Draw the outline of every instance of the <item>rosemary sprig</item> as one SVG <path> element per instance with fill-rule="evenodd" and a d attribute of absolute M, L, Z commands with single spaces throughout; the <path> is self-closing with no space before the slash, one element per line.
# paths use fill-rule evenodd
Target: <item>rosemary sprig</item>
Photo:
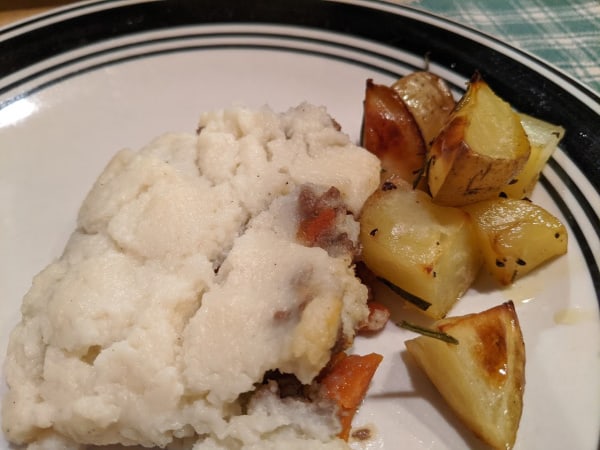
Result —
<path fill-rule="evenodd" d="M 418 308 L 424 311 L 428 309 L 431 305 L 431 303 L 416 296 L 404 290 L 386 279 L 381 277 L 377 277 L 377 279 L 387 286 L 391 290 L 395 293 L 414 305 Z"/>
<path fill-rule="evenodd" d="M 459 341 L 455 338 L 443 332 L 427 328 L 412 324 L 403 320 L 397 324 L 400 327 L 420 334 L 429 337 L 435 338 L 451 344 L 459 345 Z"/>

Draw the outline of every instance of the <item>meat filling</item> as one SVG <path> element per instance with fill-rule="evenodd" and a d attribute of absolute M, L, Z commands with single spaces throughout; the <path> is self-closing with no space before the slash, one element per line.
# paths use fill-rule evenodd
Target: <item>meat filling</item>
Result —
<path fill-rule="evenodd" d="M 301 189 L 298 201 L 298 209 L 300 217 L 300 222 L 297 234 L 298 240 L 308 246 L 313 247 L 317 246 L 326 250 L 330 256 L 339 256 L 349 254 L 353 258 L 357 256 L 358 249 L 349 237 L 347 233 L 340 228 L 349 213 L 338 189 L 333 186 L 323 193 L 318 193 L 312 186 L 304 185 Z"/>

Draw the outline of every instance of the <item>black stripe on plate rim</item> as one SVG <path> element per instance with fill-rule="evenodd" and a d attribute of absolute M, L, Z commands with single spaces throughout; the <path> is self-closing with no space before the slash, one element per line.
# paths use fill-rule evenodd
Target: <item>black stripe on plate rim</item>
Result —
<path fill-rule="evenodd" d="M 318 0 L 296 0 L 290 3 L 277 0 L 256 0 L 248 3 L 235 0 L 166 0 L 161 2 L 127 4 L 74 17 L 44 26 L 0 42 L 0 77 L 57 54 L 109 39 L 140 32 L 190 25 L 224 23 L 255 23 L 302 26 L 339 33 L 391 46 L 415 55 L 428 55 L 432 62 L 448 68 L 467 79 L 478 70 L 498 94 L 509 101 L 517 110 L 565 127 L 568 131 L 563 140 L 565 152 L 588 178 L 596 190 L 600 192 L 600 136 L 597 125 L 600 116 L 588 105 L 596 104 L 594 94 L 584 96 L 585 102 L 568 93 L 559 83 L 548 79 L 536 70 L 536 60 L 524 52 L 517 53 L 533 63 L 527 66 L 502 52 L 489 47 L 485 42 L 491 42 L 513 52 L 513 48 L 484 34 L 473 31 L 479 40 L 449 30 L 450 26 L 464 28 L 455 23 L 413 8 L 396 8 L 397 14 L 372 7 Z M 580 93 L 582 88 L 569 77 L 564 80 Z M 542 66 L 562 77 L 562 73 L 547 65 Z M 447 24 L 446 29 L 439 27 L 440 22 Z M 431 23 L 423 22 L 423 17 L 427 17 Z M 381 1 L 373 5 L 384 5 Z"/>
<path fill-rule="evenodd" d="M 593 251 L 586 237 L 569 207 L 556 189 L 548 179 L 542 174 L 540 177 L 540 182 L 564 216 L 572 231 L 580 247 L 592 279 L 594 288 L 599 306 L 600 306 L 600 271 Z M 600 239 L 600 219 L 598 214 L 590 204 L 587 198 L 569 175 L 564 169 L 554 158 L 550 158 L 548 164 L 564 185 L 568 191 L 572 194 L 583 211 L 598 238 Z M 581 244 L 585 241 L 585 246 Z"/>
<path fill-rule="evenodd" d="M 566 187 L 575 198 L 577 202 L 584 212 L 596 234 L 600 237 L 600 219 L 599 215 L 600 211 L 596 211 L 589 202 L 586 196 L 572 178 L 558 162 L 554 158 L 550 158 L 548 164 Z"/>
<path fill-rule="evenodd" d="M 423 17 L 446 25 L 448 31 L 455 34 L 450 28 L 459 28 L 482 39 L 493 43 L 505 49 L 505 51 L 517 54 L 523 58 L 531 61 L 580 90 L 586 95 L 600 104 L 600 96 L 584 84 L 580 83 L 568 74 L 537 56 L 517 47 L 511 46 L 501 39 L 465 24 L 460 23 L 432 12 L 407 5 L 392 4 L 388 1 L 378 0 L 369 0 L 370 4 L 368 8 L 373 10 L 377 4 L 384 10 L 394 9 L 394 14 L 404 16 L 409 14 Z M 114 4 L 116 0 L 97 0 L 97 1 L 65 7 L 55 12 L 51 11 L 31 18 L 25 21 L 6 27 L 0 31 L 0 38 L 5 34 L 43 21 L 78 11 L 84 11 L 106 4 Z M 152 2 L 140 1 L 139 4 L 147 4 Z M 327 0 L 331 2 L 340 0 Z M 360 7 L 360 1 L 356 5 Z"/>
<path fill-rule="evenodd" d="M 570 209 L 555 187 L 549 181 L 546 177 L 542 175 L 539 181 L 548 193 L 560 210 L 571 229 L 575 238 L 578 243 L 583 255 L 588 269 L 590 273 L 598 305 L 600 306 L 600 270 L 596 261 L 595 256 L 578 222 Z"/>
<path fill-rule="evenodd" d="M 117 45 L 81 55 L 41 69 L 0 88 L 0 96 L 11 90 L 18 88 L 18 86 L 65 67 L 107 54 L 152 45 L 196 39 L 225 38 L 251 38 L 284 39 L 290 41 L 314 43 L 325 47 L 346 50 L 357 54 L 369 56 L 404 68 L 408 71 L 422 70 L 423 68 L 387 55 L 345 43 L 329 41 L 321 38 L 296 36 L 278 33 L 256 32 L 213 32 L 209 33 L 198 33 L 151 39 L 127 44 Z M 393 77 L 401 76 L 400 72 L 396 72 L 354 59 L 331 53 L 321 52 L 293 47 L 276 46 L 236 43 L 222 47 L 259 48 L 281 49 L 287 51 L 296 50 L 300 53 L 306 53 L 338 60 L 375 70 L 380 73 Z M 14 101 L 39 90 L 34 89 L 0 102 L 0 110 Z M 52 84 L 75 75 L 79 72 L 86 72 L 103 66 L 101 62 L 88 68 L 57 78 Z M 200 45 L 194 46 L 183 46 L 177 47 L 172 51 L 197 50 L 209 47 Z M 148 57 L 156 54 L 165 53 L 164 51 L 150 51 L 140 54 L 140 57 Z M 456 90 L 464 91 L 464 86 L 448 82 L 449 86 Z M 127 57 L 107 61 L 108 65 L 126 61 Z M 130 59 L 134 59 L 136 55 L 132 55 Z"/>

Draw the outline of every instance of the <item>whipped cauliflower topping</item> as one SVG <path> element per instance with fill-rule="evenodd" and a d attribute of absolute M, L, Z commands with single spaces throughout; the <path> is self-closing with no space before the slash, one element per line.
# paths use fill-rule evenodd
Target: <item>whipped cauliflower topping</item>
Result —
<path fill-rule="evenodd" d="M 358 225 L 355 219 L 367 197 L 378 187 L 380 162 L 365 150 L 352 144 L 322 108 L 303 104 L 284 113 L 240 108 L 203 114 L 197 134 L 164 134 L 139 151 L 123 150 L 116 154 L 94 185 L 80 209 L 78 223 L 61 257 L 37 275 L 23 300 L 21 321 L 12 332 L 5 367 L 9 391 L 2 402 L 3 430 L 11 442 L 28 444 L 30 448 L 77 448 L 89 444 L 115 444 L 208 449 L 346 448 L 346 443 L 336 437 L 340 426 L 332 403 L 279 395 L 277 383 L 264 380 L 269 370 L 293 375 L 303 384 L 310 384 L 328 362 L 335 345 L 352 342 L 357 325 L 367 317 L 367 290 L 354 275 L 351 251 L 333 251 L 298 240 L 299 198 L 304 189 L 317 195 L 335 187 L 348 213 L 336 221 L 337 232 L 358 248 Z"/>

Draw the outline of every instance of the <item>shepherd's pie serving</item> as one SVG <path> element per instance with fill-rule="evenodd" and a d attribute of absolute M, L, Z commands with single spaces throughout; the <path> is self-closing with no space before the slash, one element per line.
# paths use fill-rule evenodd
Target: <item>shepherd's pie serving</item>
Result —
<path fill-rule="evenodd" d="M 93 186 L 80 209 L 77 226 L 60 257 L 37 275 L 23 300 L 22 319 L 11 334 L 5 369 L 9 390 L 2 404 L 3 428 L 10 441 L 37 448 L 76 448 L 90 444 L 115 444 L 210 449 L 345 448 L 334 403 L 318 394 L 318 377 L 334 353 L 351 345 L 357 327 L 367 316 L 367 289 L 354 274 L 353 259 L 359 250 L 357 217 L 365 200 L 378 187 L 380 164 L 376 157 L 352 143 L 322 108 L 304 104 L 278 115 L 266 107 L 258 110 L 239 108 L 203 114 L 197 133 L 163 135 L 139 151 L 123 150 L 116 154 Z M 310 223 L 312 211 L 329 210 L 327 222 Z"/>

